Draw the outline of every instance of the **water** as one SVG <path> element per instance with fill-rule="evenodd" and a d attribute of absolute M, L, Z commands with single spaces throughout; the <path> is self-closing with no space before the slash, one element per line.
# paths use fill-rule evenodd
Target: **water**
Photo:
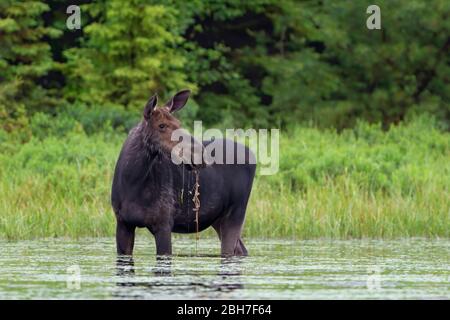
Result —
<path fill-rule="evenodd" d="M 0 299 L 132 299 L 251 299 L 450 299 L 450 240 L 433 240 L 415 239 L 388 241 L 374 240 L 329 241 L 323 240 L 300 241 L 247 239 L 246 243 L 251 256 L 245 258 L 223 259 L 219 257 L 219 242 L 215 239 L 199 239 L 197 255 L 194 239 L 188 238 L 174 238 L 174 256 L 171 262 L 165 261 L 157 262 L 154 255 L 154 245 L 151 239 L 140 236 L 135 247 L 134 267 L 128 259 L 116 261 L 114 240 L 110 238 L 40 240 L 12 242 L 0 241 Z"/>

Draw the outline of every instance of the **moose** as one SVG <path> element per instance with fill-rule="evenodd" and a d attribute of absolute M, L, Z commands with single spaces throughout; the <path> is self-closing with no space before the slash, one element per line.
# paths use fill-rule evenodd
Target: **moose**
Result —
<path fill-rule="evenodd" d="M 158 100 L 157 95 L 153 95 L 145 106 L 142 119 L 129 133 L 123 145 L 116 164 L 112 186 L 111 200 L 116 219 L 116 236 L 117 254 L 122 255 L 132 255 L 136 228 L 146 228 L 154 235 L 156 246 L 156 255 L 167 256 L 172 254 L 171 233 L 192 233 L 204 230 L 212 226 L 216 231 L 221 242 L 221 256 L 244 256 L 248 254 L 241 237 L 248 202 L 251 191 L 256 168 L 254 154 L 244 145 L 226 139 L 222 141 L 224 155 L 232 150 L 236 161 L 236 154 L 245 154 L 245 161 L 205 163 L 204 158 L 204 150 L 212 140 L 200 142 L 186 132 L 187 139 L 182 139 L 191 142 L 191 152 L 185 152 L 174 160 L 174 149 L 180 142 L 173 139 L 173 133 L 181 127 L 181 123 L 173 114 L 185 106 L 190 95 L 190 90 L 183 90 L 177 93 L 162 106 L 157 106 Z M 196 182 L 198 186 L 200 207 L 195 208 L 193 198 Z M 192 161 L 196 157 L 202 161 Z"/>

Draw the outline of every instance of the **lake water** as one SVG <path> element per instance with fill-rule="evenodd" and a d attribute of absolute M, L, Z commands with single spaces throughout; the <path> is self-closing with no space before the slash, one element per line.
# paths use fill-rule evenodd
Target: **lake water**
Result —
<path fill-rule="evenodd" d="M 138 237 L 133 264 L 129 259 L 116 260 L 114 238 L 98 238 L 74 240 L 61 239 L 22 241 L 14 242 L 0 241 L 0 299 L 135 299 L 374 299 L 450 299 L 450 240 L 436 240 L 414 239 L 389 241 L 373 240 L 353 240 L 343 241 L 319 240 L 301 241 L 245 239 L 251 256 L 245 258 L 223 259 L 219 257 L 219 241 L 213 238 L 201 238 L 197 244 L 192 238 L 178 237 L 174 239 L 174 255 L 171 261 L 155 261 L 153 240 L 147 237 Z"/>

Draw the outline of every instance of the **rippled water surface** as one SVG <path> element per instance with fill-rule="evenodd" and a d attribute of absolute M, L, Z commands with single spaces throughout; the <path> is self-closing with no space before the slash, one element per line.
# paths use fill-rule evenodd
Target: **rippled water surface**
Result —
<path fill-rule="evenodd" d="M 0 241 L 0 299 L 134 299 L 248 299 L 430 299 L 450 299 L 450 240 L 427 240 L 421 239 L 388 241 L 372 240 L 360 240 L 338 241 L 319 240 L 303 241 L 245 239 L 251 256 L 245 258 L 225 260 L 219 257 L 219 242 L 215 239 L 199 239 L 197 250 L 195 241 L 190 238 L 174 238 L 174 255 L 171 261 L 156 262 L 152 239 L 141 237 L 136 244 L 134 262 L 127 259 L 116 260 L 114 239 L 110 238 L 40 240 L 11 242 Z"/>

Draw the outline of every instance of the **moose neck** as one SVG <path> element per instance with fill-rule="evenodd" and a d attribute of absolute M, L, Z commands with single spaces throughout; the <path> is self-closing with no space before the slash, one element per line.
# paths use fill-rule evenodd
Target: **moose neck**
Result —
<path fill-rule="evenodd" d="M 135 186 L 141 186 L 142 184 L 149 185 L 162 184 L 164 180 L 163 176 L 167 175 L 165 167 L 169 168 L 170 164 L 167 163 L 168 159 L 159 151 L 159 147 L 152 143 L 150 139 L 146 136 L 141 127 L 138 127 L 132 136 L 127 147 L 126 157 L 125 161 L 126 165 L 126 175 L 128 184 Z"/>

